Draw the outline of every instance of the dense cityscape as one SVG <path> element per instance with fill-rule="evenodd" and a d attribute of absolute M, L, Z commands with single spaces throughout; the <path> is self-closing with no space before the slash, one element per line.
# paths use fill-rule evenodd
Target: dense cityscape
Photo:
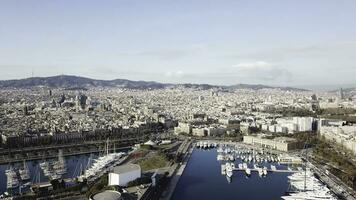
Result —
<path fill-rule="evenodd" d="M 98 195 L 102 192 L 108 192 L 112 185 L 118 185 L 114 191 L 118 191 L 129 199 L 154 199 L 158 198 L 169 199 L 174 187 L 174 181 L 180 169 L 185 167 L 185 157 L 189 157 L 190 148 L 199 145 L 199 141 L 207 141 L 223 149 L 225 142 L 236 145 L 240 144 L 281 152 L 292 152 L 280 159 L 288 159 L 292 163 L 303 167 L 306 161 L 320 171 L 314 171 L 331 190 L 333 195 L 347 199 L 353 199 L 356 182 L 355 160 L 356 148 L 356 94 L 354 90 L 342 90 L 321 92 L 292 88 L 248 88 L 228 89 L 216 86 L 207 89 L 202 86 L 171 85 L 164 88 L 154 89 L 134 89 L 119 87 L 54 88 L 43 85 L 27 88 L 3 87 L 1 99 L 1 162 L 6 168 L 6 178 L 1 181 L 7 184 L 2 188 L 3 196 L 12 195 L 16 198 L 45 198 L 50 195 L 62 198 L 75 195 L 82 198 Z M 100 155 L 97 159 L 114 154 L 117 159 L 105 161 L 101 166 L 95 158 L 94 164 L 100 165 L 91 175 L 86 174 L 94 165 L 81 166 L 80 173 L 68 175 L 64 157 L 83 154 Z M 24 173 L 30 173 L 25 161 L 40 160 L 40 165 L 47 182 L 40 179 L 36 182 L 34 177 L 23 179 Z M 110 183 L 115 182 L 111 176 L 116 173 L 120 176 L 122 168 L 126 171 L 138 168 L 138 176 L 130 177 L 125 184 Z M 143 186 L 142 191 L 124 189 L 128 183 L 132 187 L 137 184 Z M 42 166 L 48 165 L 53 167 L 60 162 L 63 166 L 60 172 Z M 127 153 L 116 155 L 121 148 L 134 148 Z M 160 169 L 154 173 L 157 178 L 153 184 L 151 177 L 154 169 Z M 333 174 L 334 178 L 328 179 L 323 178 L 323 174 Z"/>

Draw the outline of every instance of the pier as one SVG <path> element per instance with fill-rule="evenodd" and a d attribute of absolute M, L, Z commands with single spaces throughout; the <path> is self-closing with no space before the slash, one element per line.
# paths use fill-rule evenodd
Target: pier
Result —
<path fill-rule="evenodd" d="M 247 175 L 251 175 L 252 172 L 256 172 L 260 174 L 261 175 L 265 176 L 269 173 L 296 173 L 301 171 L 292 170 L 288 169 L 278 169 L 274 166 L 269 169 L 267 167 L 251 168 L 247 167 L 246 163 L 243 164 L 243 166 L 235 167 L 233 163 L 227 163 L 221 165 L 221 174 L 224 175 L 231 177 L 233 172 L 236 171 L 238 172 L 239 171 L 245 172 Z"/>
<path fill-rule="evenodd" d="M 296 173 L 301 171 L 293 170 L 288 170 L 274 169 L 276 170 L 272 169 L 267 169 L 267 172 L 280 173 Z M 244 171 L 247 169 L 241 168 L 243 169 L 237 168 L 233 168 L 233 171 Z M 258 172 L 258 169 L 254 168 L 247 168 L 251 170 L 251 172 Z"/>

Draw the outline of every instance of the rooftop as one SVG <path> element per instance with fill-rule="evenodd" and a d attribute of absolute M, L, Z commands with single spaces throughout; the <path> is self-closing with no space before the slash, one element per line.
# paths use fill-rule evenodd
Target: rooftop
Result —
<path fill-rule="evenodd" d="M 107 190 L 96 194 L 91 197 L 92 200 L 118 200 L 122 199 L 121 197 L 121 193 L 116 191 L 111 190 Z"/>
<path fill-rule="evenodd" d="M 277 137 L 272 140 L 283 143 L 294 142 L 298 141 L 297 140 L 293 138 L 285 137 Z"/>
<path fill-rule="evenodd" d="M 114 167 L 112 172 L 118 174 L 126 173 L 129 172 L 137 170 L 140 170 L 141 172 L 141 167 L 139 165 L 135 164 L 125 164 L 127 165 L 122 165 Z"/>

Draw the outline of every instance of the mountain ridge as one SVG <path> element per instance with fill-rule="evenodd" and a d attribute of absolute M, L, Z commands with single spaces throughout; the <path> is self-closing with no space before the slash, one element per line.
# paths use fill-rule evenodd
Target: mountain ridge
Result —
<path fill-rule="evenodd" d="M 243 89 L 251 89 L 255 90 L 264 89 L 279 89 L 283 90 L 304 91 L 308 91 L 308 90 L 299 88 L 287 87 L 278 87 L 270 86 L 259 84 L 238 84 L 226 86 L 221 86 L 210 84 L 199 84 L 187 83 L 177 84 L 167 83 L 163 83 L 152 81 L 134 81 L 126 79 L 122 79 L 104 80 L 94 79 L 80 76 L 68 75 L 57 75 L 59 76 L 39 77 L 35 77 L 20 79 L 4 80 L 0 80 L 0 88 L 18 88 L 41 87 L 39 86 L 54 88 L 78 88 L 101 87 L 116 87 L 132 89 L 161 89 L 169 87 L 183 87 L 187 88 L 208 89 L 226 89 L 230 90 Z"/>

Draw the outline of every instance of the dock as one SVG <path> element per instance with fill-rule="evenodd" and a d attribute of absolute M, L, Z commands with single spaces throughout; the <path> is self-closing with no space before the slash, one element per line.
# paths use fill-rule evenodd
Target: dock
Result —
<path fill-rule="evenodd" d="M 265 170 L 264 175 L 266 175 L 269 173 L 296 173 L 301 171 L 292 170 L 288 169 L 278 169 L 274 166 L 269 169 L 267 167 L 259 168 L 252 168 L 246 167 L 246 165 L 242 167 L 233 167 L 227 163 L 227 166 L 224 164 L 221 165 L 221 173 L 222 175 L 226 175 L 227 171 L 233 172 L 234 171 L 240 171 L 245 172 L 249 175 L 253 172 L 261 173 L 262 169 L 264 172 Z"/>
<path fill-rule="evenodd" d="M 301 171 L 293 170 L 283 170 L 277 169 L 273 170 L 271 169 L 267 169 L 267 172 L 282 173 L 296 173 Z M 233 171 L 244 171 L 247 169 L 243 168 L 233 168 Z M 248 168 L 252 171 L 250 172 L 258 172 L 258 169 L 252 168 Z"/>

